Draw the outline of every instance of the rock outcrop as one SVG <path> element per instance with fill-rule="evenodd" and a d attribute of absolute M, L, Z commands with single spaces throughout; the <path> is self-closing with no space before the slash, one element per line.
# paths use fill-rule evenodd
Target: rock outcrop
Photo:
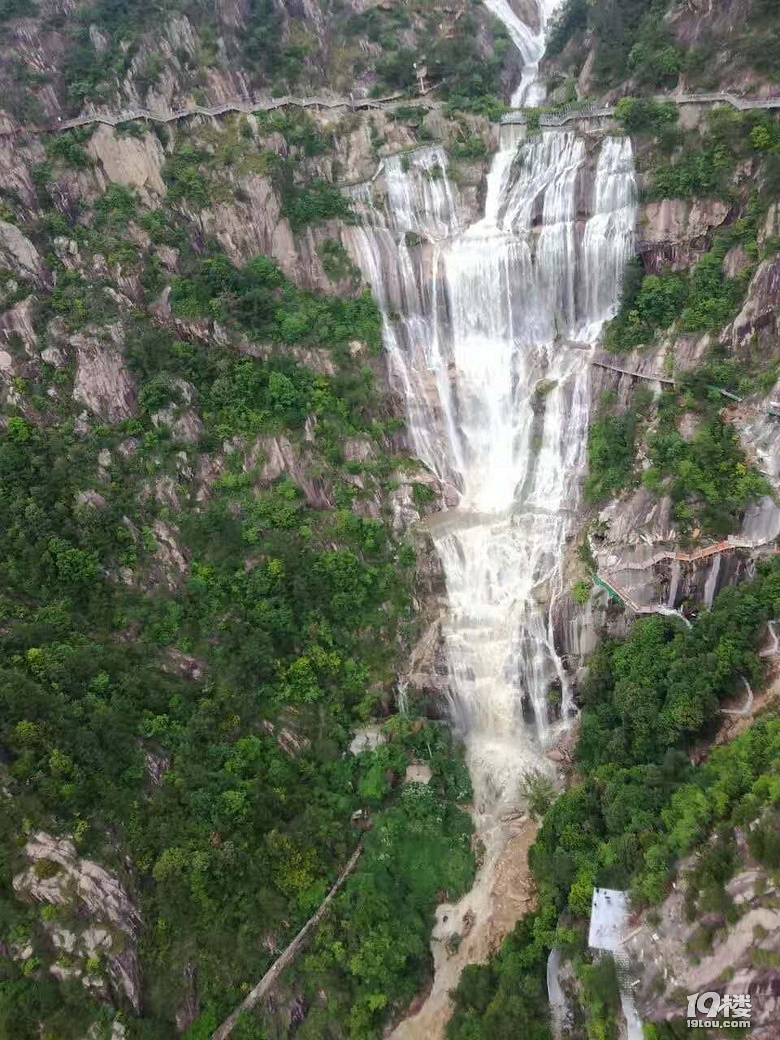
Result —
<path fill-rule="evenodd" d="M 72 841 L 67 838 L 56 838 L 44 832 L 37 832 L 25 844 L 24 851 L 31 865 L 13 878 L 13 887 L 18 896 L 26 901 L 59 906 L 71 914 L 67 926 L 53 925 L 48 928 L 54 948 L 65 952 L 78 961 L 74 969 L 52 969 L 62 977 L 69 974 L 80 978 L 89 987 L 101 988 L 102 983 L 84 962 L 103 956 L 107 965 L 108 977 L 115 998 L 127 1001 L 134 1010 L 141 1010 L 141 984 L 138 946 L 141 924 L 140 915 L 122 882 L 93 860 L 79 857 Z"/>
<path fill-rule="evenodd" d="M 739 920 L 730 925 L 717 915 L 689 920 L 685 910 L 684 881 L 655 912 L 651 923 L 646 913 L 625 944 L 626 951 L 632 962 L 632 976 L 640 982 L 634 989 L 640 1014 L 644 1021 L 655 1022 L 685 1017 L 686 995 L 712 991 L 722 994 L 748 994 L 752 999 L 751 1036 L 762 1040 L 774 1040 L 780 1005 L 776 970 L 764 967 L 780 954 L 780 912 L 777 908 L 777 888 L 764 869 L 751 864 L 744 848 L 747 866 L 726 885 L 727 895 L 740 910 Z"/>
<path fill-rule="evenodd" d="M 13 224 L 0 219 L 0 258 L 5 266 L 17 271 L 23 276 L 37 282 L 42 279 L 44 271 L 42 260 L 32 242 Z"/>
<path fill-rule="evenodd" d="M 79 333 L 71 337 L 70 343 L 77 351 L 77 364 L 73 394 L 73 399 L 101 419 L 114 423 L 137 415 L 137 393 L 134 379 L 128 370 L 120 351 L 122 340 L 121 326 L 106 326 L 99 331 Z"/>
<path fill-rule="evenodd" d="M 140 138 L 124 136 L 111 127 L 101 124 L 96 128 L 87 145 L 88 152 L 100 165 L 108 181 L 140 189 L 146 189 L 158 195 L 165 195 L 166 189 L 161 173 L 165 155 L 158 140 L 153 134 L 145 134 Z"/>
<path fill-rule="evenodd" d="M 688 270 L 697 262 L 710 246 L 713 232 L 723 226 L 729 216 L 731 208 L 728 203 L 716 199 L 687 201 L 680 199 L 666 199 L 659 202 L 646 203 L 641 209 L 638 224 L 639 249 L 646 272 L 659 275 L 666 267 L 676 271 Z"/>

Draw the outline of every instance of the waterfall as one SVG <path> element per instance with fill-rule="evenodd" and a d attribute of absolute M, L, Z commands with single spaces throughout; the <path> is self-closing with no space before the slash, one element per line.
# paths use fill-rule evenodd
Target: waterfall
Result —
<path fill-rule="evenodd" d="M 459 491 L 459 506 L 433 526 L 433 537 L 444 566 L 450 609 L 445 631 L 453 716 L 467 738 L 478 776 L 487 771 L 493 791 L 505 791 L 526 757 L 545 745 L 553 728 L 547 698 L 559 694 L 564 719 L 571 705 L 567 679 L 554 646 L 550 608 L 562 590 L 563 552 L 586 463 L 589 393 L 587 352 L 566 345 L 570 340 L 592 343 L 616 307 L 622 270 L 632 248 L 636 193 L 630 140 L 606 138 L 593 165 L 582 139 L 570 132 L 548 132 L 519 145 L 511 139 L 496 153 L 488 176 L 484 218 L 465 227 L 444 151 L 434 146 L 385 160 L 375 184 L 355 190 L 354 202 L 364 223 L 345 232 L 345 241 L 380 303 L 391 373 L 406 402 L 409 431 L 416 454 L 445 482 Z"/>
<path fill-rule="evenodd" d="M 707 609 L 711 609 L 713 604 L 718 585 L 718 581 L 722 558 L 722 555 L 718 553 L 712 563 L 704 588 L 704 602 Z"/>
<path fill-rule="evenodd" d="M 512 94 L 511 101 L 512 107 L 538 107 L 545 99 L 545 89 L 538 81 L 539 64 L 544 53 L 546 42 L 546 29 L 550 18 L 562 0 L 538 0 L 536 6 L 537 10 L 538 26 L 536 31 L 520 19 L 507 0 L 484 0 L 485 5 L 504 26 L 521 57 L 523 69 L 520 82 Z"/>
<path fill-rule="evenodd" d="M 545 132 L 523 143 L 507 133 L 487 177 L 484 216 L 470 225 L 444 150 L 434 146 L 384 160 L 372 184 L 353 189 L 353 204 L 361 222 L 343 231 L 344 243 L 373 290 L 381 310 L 391 379 L 406 401 L 407 427 L 414 451 L 450 489 L 446 500 L 458 502 L 428 523 L 443 565 L 449 608 L 444 628 L 452 718 L 465 740 L 475 794 L 475 818 L 487 854 L 476 885 L 467 898 L 483 922 L 490 917 L 491 874 L 507 841 L 506 819 L 518 801 L 522 774 L 531 767 L 550 768 L 543 751 L 573 712 L 569 681 L 555 646 L 552 617 L 556 599 L 563 593 L 566 539 L 572 531 L 586 464 L 589 414 L 589 352 L 581 348 L 595 342 L 603 324 L 616 311 L 623 268 L 632 250 L 637 199 L 631 145 L 626 138 L 607 138 L 595 149 L 570 132 Z M 457 980 L 458 958 L 437 959 L 436 999 L 441 1003 Z M 443 908 L 441 936 L 458 927 L 458 909 Z"/>

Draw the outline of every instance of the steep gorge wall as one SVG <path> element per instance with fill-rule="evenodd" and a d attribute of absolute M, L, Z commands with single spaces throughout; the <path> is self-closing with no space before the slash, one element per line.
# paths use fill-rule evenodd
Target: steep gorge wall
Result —
<path fill-rule="evenodd" d="M 134 136 L 103 129 L 88 137 L 72 137 L 65 155 L 35 137 L 2 150 L 0 188 L 5 201 L 0 228 L 3 303 L 0 373 L 4 446 L 51 445 L 54 490 L 68 484 L 59 506 L 62 534 L 90 548 L 91 531 L 108 531 L 109 550 L 78 549 L 76 558 L 111 599 L 131 604 L 108 638 L 127 648 L 151 638 L 144 665 L 161 681 L 181 685 L 182 705 L 204 697 L 221 674 L 249 700 L 216 738 L 226 755 L 238 740 L 269 741 L 293 769 L 315 749 L 327 759 L 368 711 L 382 715 L 394 709 L 399 687 L 413 686 L 433 716 L 441 713 L 442 677 L 425 649 L 441 615 L 443 591 L 439 563 L 418 520 L 444 506 L 440 482 L 414 460 L 378 341 L 377 315 L 340 241 L 349 219 L 332 184 L 371 179 L 382 154 L 415 145 L 417 130 L 379 115 L 369 119 L 289 118 L 270 126 L 261 119 L 201 120 L 162 141 L 150 131 Z M 162 848 L 131 861 L 123 821 L 111 827 L 98 812 L 88 837 L 55 814 L 37 846 L 16 843 L 27 822 L 13 817 L 15 913 L 24 919 L 24 940 L 3 948 L 26 978 L 74 979 L 99 1000 L 157 1014 L 183 1032 L 199 1014 L 206 989 L 214 984 L 204 941 L 188 953 L 187 925 L 177 928 L 178 953 L 168 961 L 162 998 L 137 943 L 163 941 L 164 924 L 147 906 L 166 864 Z M 214 585 L 221 551 L 234 552 L 235 522 L 243 528 L 246 545 L 229 583 L 259 582 L 250 607 L 263 600 L 266 567 L 283 579 L 295 556 L 285 539 L 330 558 L 351 555 L 364 573 L 350 603 L 374 587 L 379 601 L 323 639 L 354 643 L 354 650 L 322 660 L 327 671 L 355 652 L 352 693 L 368 706 L 334 729 L 313 709 L 262 702 L 250 668 L 241 675 L 241 654 L 263 622 L 224 599 L 193 640 L 150 620 L 167 602 L 175 615 Z M 163 736 L 148 736 L 129 708 L 109 734 L 135 762 L 129 773 L 148 825 L 169 796 L 168 772 L 187 769 L 187 753 Z M 122 876 L 131 923 L 107 921 L 104 905 L 79 898 L 79 877 L 98 871 L 107 891 Z M 272 953 L 298 908 L 282 894 L 269 901 L 259 885 L 258 938 Z M 103 763 L 86 769 L 63 728 L 55 757 L 45 759 L 59 783 L 93 776 Z M 316 867 L 325 879 L 352 838 L 348 811 L 338 815 L 341 838 L 328 834 L 326 857 Z M 327 187 L 325 216 L 290 206 L 319 183 Z M 236 302 L 257 256 L 258 304 L 239 315 Z M 477 205 L 479 162 L 463 163 L 463 206 Z M 276 373 L 279 395 L 254 403 L 252 380 Z M 26 731 L 3 716 L 10 762 L 26 760 L 15 738 Z M 182 286 L 197 284 L 216 304 L 181 307 Z M 221 857 L 223 823 L 205 833 L 202 857 Z M 48 587 L 35 587 L 22 610 L 27 614 Z M 222 516 L 204 545 L 196 531 Z M 459 129 L 431 116 L 432 127 L 456 134 Z M 17 573 L 3 575 L 16 596 Z M 216 289 L 202 278 L 216 271 Z M 258 313 L 269 332 L 257 334 Z"/>
<path fill-rule="evenodd" d="M 591 370 L 591 408 L 595 421 L 613 425 L 641 410 L 637 434 L 631 433 L 634 474 L 632 489 L 586 513 L 584 534 L 595 569 L 642 607 L 684 608 L 693 611 L 710 605 L 718 590 L 753 576 L 756 560 L 774 553 L 780 518 L 773 496 L 778 487 L 775 454 L 778 421 L 772 414 L 778 361 L 776 207 L 764 155 L 749 148 L 733 164 L 728 181 L 708 194 L 698 187 L 686 188 L 687 197 L 658 197 L 655 182 L 659 175 L 675 183 L 666 169 L 686 162 L 685 156 L 710 146 L 710 132 L 718 121 L 738 127 L 743 119 L 720 109 L 684 107 L 675 131 L 677 144 L 671 148 L 644 132 L 636 138 L 640 183 L 646 196 L 640 207 L 637 225 L 638 279 L 655 280 L 659 288 L 687 281 L 699 266 L 714 265 L 724 290 L 735 293 L 736 305 L 718 322 L 699 332 L 687 331 L 682 320 L 667 321 L 639 347 L 615 353 L 602 346 L 594 355 Z M 663 393 L 671 401 L 676 380 L 680 405 L 688 412 L 679 417 L 675 433 L 689 443 L 705 423 L 701 407 L 691 398 L 690 381 L 706 370 L 708 383 L 717 383 L 732 395 L 711 398 L 721 421 L 736 432 L 745 461 L 768 479 L 767 490 L 742 508 L 720 535 L 703 532 L 699 523 L 685 529 L 677 522 L 673 487 L 635 486 L 654 462 L 652 443 L 662 417 L 656 409 Z M 584 663 L 584 650 L 595 648 L 595 632 L 625 633 L 620 607 L 602 590 L 596 590 L 583 616 L 574 603 L 560 603 L 559 637 L 574 667 Z M 689 552 L 724 538 L 728 534 L 737 547 L 690 564 L 654 558 L 683 549 Z M 572 553 L 571 582 L 584 575 L 583 563 Z M 742 377 L 742 389 L 727 381 L 732 370 Z M 697 510 L 695 497 L 687 500 Z"/>

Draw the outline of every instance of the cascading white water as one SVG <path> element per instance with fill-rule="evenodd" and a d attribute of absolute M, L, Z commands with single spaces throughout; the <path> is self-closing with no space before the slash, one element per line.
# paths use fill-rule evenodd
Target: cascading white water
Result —
<path fill-rule="evenodd" d="M 511 103 L 513 107 L 538 107 L 544 101 L 545 91 L 538 77 L 540 61 L 544 53 L 546 42 L 546 30 L 549 21 L 562 0 L 536 0 L 537 24 L 536 31 L 520 19 L 507 0 L 484 0 L 485 5 L 505 27 L 521 58 L 523 67 L 520 82 L 512 94 Z"/>
<path fill-rule="evenodd" d="M 575 512 L 586 461 L 589 397 L 588 348 L 617 306 L 622 269 L 632 250 L 636 192 L 630 142 L 624 138 L 605 138 L 594 163 L 583 140 L 568 132 L 540 133 L 519 146 L 509 126 L 488 175 L 484 218 L 461 227 L 461 209 L 442 148 L 432 147 L 385 160 L 375 181 L 354 191 L 354 207 L 363 222 L 344 232 L 344 242 L 374 291 L 384 317 L 384 335 L 392 377 L 406 400 L 408 427 L 415 453 L 449 486 L 448 500 L 459 503 L 433 520 L 431 531 L 445 574 L 450 612 L 444 626 L 452 716 L 465 740 L 475 792 L 476 823 L 488 853 L 470 901 L 489 903 L 490 871 L 506 841 L 505 812 L 516 804 L 521 776 L 530 766 L 548 767 L 543 752 L 556 728 L 565 725 L 571 709 L 568 681 L 553 640 L 552 609 L 563 588 L 564 548 Z M 441 1000 L 458 976 L 438 983 Z"/>
<path fill-rule="evenodd" d="M 587 353 L 564 345 L 565 341 L 593 342 L 616 306 L 622 269 L 632 249 L 635 191 L 630 141 L 607 137 L 592 172 L 583 140 L 572 133 L 539 133 L 520 149 L 511 143 L 496 154 L 488 178 L 484 218 L 462 229 L 443 150 L 431 147 L 383 162 L 386 198 L 379 208 L 365 185 L 355 197 L 365 223 L 346 232 L 347 244 L 377 296 L 385 316 L 385 337 L 392 370 L 406 401 L 414 450 L 442 479 L 458 488 L 461 503 L 433 529 L 443 563 L 451 607 L 446 632 L 454 714 L 473 749 L 481 744 L 494 789 L 500 776 L 517 775 L 519 744 L 545 743 L 550 727 L 547 698 L 552 686 L 562 690 L 564 716 L 569 705 L 566 678 L 553 645 L 549 607 L 560 591 L 562 552 L 585 464 L 588 417 Z"/>

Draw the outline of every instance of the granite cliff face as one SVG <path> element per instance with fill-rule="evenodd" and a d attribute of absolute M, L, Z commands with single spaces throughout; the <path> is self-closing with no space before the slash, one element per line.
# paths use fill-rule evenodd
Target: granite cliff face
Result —
<path fill-rule="evenodd" d="M 752 385 L 724 399 L 720 418 L 737 433 L 744 456 L 768 479 L 771 492 L 748 506 L 723 541 L 726 551 L 707 554 L 706 547 L 719 541 L 715 536 L 701 540 L 701 530 L 683 531 L 675 520 L 673 499 L 658 488 L 633 488 L 584 518 L 584 538 L 595 569 L 641 610 L 709 607 L 720 589 L 753 576 L 756 561 L 773 554 L 780 529 L 780 514 L 774 498 L 778 489 L 777 420 L 772 413 L 778 394 L 777 384 L 769 373 L 759 389 Z M 776 223 L 776 205 L 771 203 L 759 217 L 750 256 L 740 243 L 723 249 L 722 270 L 726 279 L 745 285 L 732 320 L 699 334 L 680 330 L 677 325 L 657 334 L 653 343 L 616 354 L 602 347 L 594 353 L 590 384 L 592 415 L 631 415 L 639 392 L 657 400 L 717 357 L 748 372 L 773 372 L 778 356 Z M 642 275 L 662 279 L 678 274 L 685 278 L 710 254 L 717 243 L 733 235 L 750 210 L 763 176 L 760 156 L 736 165 L 728 187 L 729 197 L 692 193 L 690 198 L 653 198 L 654 177 L 665 161 L 657 158 L 658 141 L 640 136 L 637 145 L 640 184 L 651 197 L 639 205 L 635 243 Z M 596 644 L 596 632 L 626 633 L 623 611 L 600 589 L 596 589 L 583 615 L 573 603 L 560 603 L 557 632 L 573 670 L 581 667 Z M 710 113 L 702 106 L 684 106 L 679 139 L 695 150 L 705 141 Z M 651 404 L 641 442 L 635 445 L 637 471 L 640 477 L 653 465 L 649 445 L 660 418 Z M 679 423 L 680 437 L 688 443 L 701 427 L 701 415 L 688 414 Z M 584 572 L 572 547 L 571 582 Z"/>
<path fill-rule="evenodd" d="M 684 92 L 724 90 L 770 97 L 775 94 L 772 60 L 773 7 L 763 0 L 690 0 L 660 5 L 643 25 L 646 8 L 617 0 L 607 0 L 586 17 L 583 5 L 574 2 L 558 7 L 569 14 L 562 22 L 562 31 L 556 32 L 542 66 L 554 88 L 553 98 L 566 101 L 569 89 L 559 82 L 562 78 L 573 79 L 581 96 L 606 96 L 611 100 L 637 93 L 647 93 L 647 88 L 678 89 Z M 676 61 L 674 51 L 688 55 L 688 60 Z M 630 53 L 638 39 L 643 50 Z"/>
<path fill-rule="evenodd" d="M 65 116 L 87 112 L 127 110 L 142 105 L 161 115 L 196 101 L 214 104 L 258 89 L 269 96 L 283 84 L 299 95 L 327 93 L 365 97 L 375 88 L 416 86 L 415 56 L 425 55 L 423 76 L 437 78 L 468 56 L 490 62 L 500 50 L 503 59 L 496 75 L 507 92 L 520 73 L 517 51 L 508 51 L 490 13 L 483 6 L 401 10 L 356 0 L 337 6 L 329 2 L 263 3 L 258 0 L 230 0 L 207 11 L 194 6 L 182 12 L 164 6 L 154 10 L 134 1 L 117 11 L 97 2 L 77 7 L 68 0 L 54 0 L 44 6 L 28 5 L 23 18 L 5 17 L 5 44 L 0 50 L 0 83 L 4 88 L 3 126 L 10 129 L 35 120 L 45 125 Z M 397 50 L 402 56 L 397 71 L 387 69 L 387 52 Z M 534 2 L 515 5 L 530 20 L 537 18 Z M 470 37 L 467 51 L 458 41 L 465 27 Z"/>

